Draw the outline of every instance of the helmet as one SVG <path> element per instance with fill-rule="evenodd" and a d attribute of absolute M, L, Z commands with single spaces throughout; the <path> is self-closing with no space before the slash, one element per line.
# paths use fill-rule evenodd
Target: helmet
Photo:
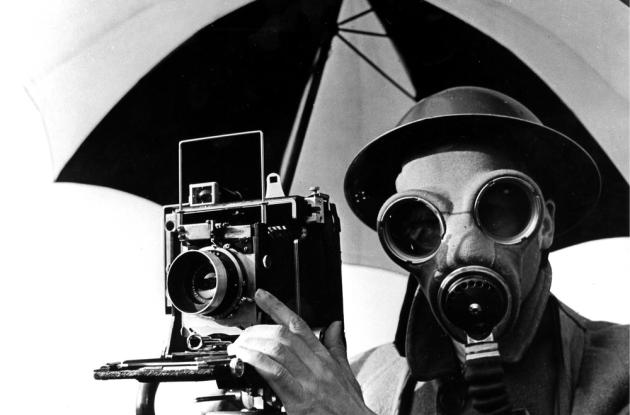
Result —
<path fill-rule="evenodd" d="M 592 157 L 578 144 L 558 131 L 545 126 L 532 112 L 519 102 L 497 91 L 473 86 L 462 86 L 441 91 L 418 102 L 409 110 L 395 128 L 383 134 L 364 147 L 353 160 L 346 173 L 344 184 L 345 195 L 351 209 L 364 223 L 375 230 L 378 211 L 385 200 L 395 193 L 395 179 L 406 162 L 434 152 L 439 148 L 454 142 L 468 142 L 506 151 L 525 166 L 526 170 L 538 183 L 546 199 L 553 199 L 556 204 L 556 235 L 561 235 L 579 223 L 595 206 L 600 195 L 601 180 L 598 168 Z"/>

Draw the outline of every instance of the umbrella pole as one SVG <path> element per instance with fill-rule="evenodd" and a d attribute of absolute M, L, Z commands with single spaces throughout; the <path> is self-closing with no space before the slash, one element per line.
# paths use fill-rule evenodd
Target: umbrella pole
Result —
<path fill-rule="evenodd" d="M 283 157 L 280 170 L 280 174 L 283 189 L 288 193 L 291 187 L 302 147 L 305 137 L 317 94 L 331 47 L 333 38 L 337 32 L 338 28 L 336 21 L 338 17 L 341 6 L 341 0 L 339 0 L 334 6 L 330 7 L 329 15 L 320 45 L 315 56 L 310 77 L 305 87 L 296 116 Z"/>

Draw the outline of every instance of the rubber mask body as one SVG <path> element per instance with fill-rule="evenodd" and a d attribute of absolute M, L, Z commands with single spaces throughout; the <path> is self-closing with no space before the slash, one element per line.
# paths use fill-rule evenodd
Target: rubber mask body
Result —
<path fill-rule="evenodd" d="M 502 276 L 512 296 L 513 304 L 509 320 L 496 328 L 495 333 L 508 338 L 503 344 L 519 343 L 509 347 L 508 360 L 518 359 L 528 344 L 534 332 L 547 299 L 550 281 L 540 276 L 551 273 L 540 273 L 543 244 L 542 232 L 548 232 L 541 225 L 528 239 L 513 245 L 505 245 L 498 243 L 484 233 L 477 225 L 472 211 L 475 198 L 480 188 L 490 179 L 503 175 L 513 175 L 531 179 L 506 157 L 482 149 L 470 148 L 452 148 L 416 159 L 405 164 L 396 181 L 397 192 L 415 189 L 421 191 L 424 197 L 436 206 L 443 214 L 446 226 L 444 237 L 436 255 L 426 263 L 409 270 L 417 277 L 422 291 L 435 315 L 437 308 L 437 292 L 441 282 L 450 272 L 461 267 L 475 265 L 490 268 Z"/>

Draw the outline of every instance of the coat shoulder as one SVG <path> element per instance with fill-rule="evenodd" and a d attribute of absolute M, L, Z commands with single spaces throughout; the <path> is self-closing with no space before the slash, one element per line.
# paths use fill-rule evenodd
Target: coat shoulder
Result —
<path fill-rule="evenodd" d="M 580 409 L 584 414 L 614 414 L 623 413 L 628 407 L 629 369 L 629 326 L 603 322 L 588 322 L 586 341 L 579 379 L 575 395 L 575 407 Z"/>
<path fill-rule="evenodd" d="M 355 375 L 364 378 L 379 374 L 393 364 L 396 365 L 406 365 L 406 360 L 402 357 L 400 355 L 393 344 L 389 343 L 372 348 L 351 358 L 350 361 L 351 366 Z"/>
<path fill-rule="evenodd" d="M 602 321 L 591 321 L 581 316 L 562 303 L 560 310 L 573 321 L 583 334 L 583 352 L 573 400 L 573 413 L 577 415 L 612 414 L 627 413 L 628 408 L 629 368 L 629 348 L 630 326 Z"/>
<path fill-rule="evenodd" d="M 369 408 L 379 414 L 392 414 L 397 413 L 401 392 L 409 376 L 409 370 L 406 359 L 400 356 L 393 344 L 385 344 L 361 353 L 350 360 L 352 369 L 361 387 L 365 401 Z"/>

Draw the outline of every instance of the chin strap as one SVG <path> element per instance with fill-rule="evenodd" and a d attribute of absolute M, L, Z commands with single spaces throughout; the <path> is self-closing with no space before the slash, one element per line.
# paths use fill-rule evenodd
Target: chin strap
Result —
<path fill-rule="evenodd" d="M 498 343 L 494 341 L 492 334 L 480 341 L 468 337 L 465 349 L 465 360 L 464 377 L 468 387 L 468 394 L 472 401 L 473 408 L 482 414 L 499 415 L 509 414 L 528 415 L 528 411 L 524 409 L 512 409 L 504 378 L 504 372 L 498 347 Z"/>

